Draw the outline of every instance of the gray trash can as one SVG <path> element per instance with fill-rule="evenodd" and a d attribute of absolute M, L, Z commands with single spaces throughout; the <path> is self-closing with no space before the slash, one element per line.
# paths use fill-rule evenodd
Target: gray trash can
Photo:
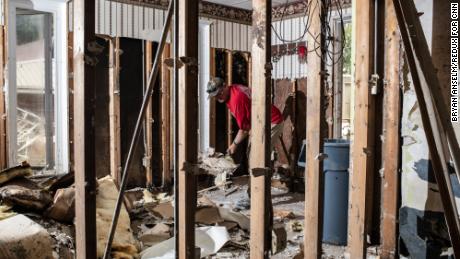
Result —
<path fill-rule="evenodd" d="M 328 155 L 323 164 L 324 180 L 324 191 L 323 238 L 323 242 L 338 245 L 347 245 L 348 208 L 348 197 L 349 175 L 348 171 L 349 165 L 349 149 L 350 145 L 349 141 L 337 139 L 325 140 L 324 147 L 324 153 Z"/>
<path fill-rule="evenodd" d="M 348 140 L 336 139 L 329 139 L 324 141 L 324 152 L 327 156 L 323 163 L 324 181 L 324 199 L 323 222 L 323 242 L 336 245 L 347 245 L 348 208 L 348 196 L 349 176 L 348 172 L 349 164 L 349 150 L 350 144 Z M 305 168 L 305 140 L 299 158 L 298 165 Z"/>

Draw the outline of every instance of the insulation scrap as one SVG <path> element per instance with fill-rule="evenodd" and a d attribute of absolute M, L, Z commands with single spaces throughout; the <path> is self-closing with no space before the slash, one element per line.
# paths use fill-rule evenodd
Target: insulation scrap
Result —
<path fill-rule="evenodd" d="M 105 247 L 107 243 L 107 238 L 112 220 L 112 216 L 115 209 L 117 197 L 118 197 L 118 190 L 111 176 L 107 176 L 98 180 L 98 190 L 96 200 L 96 206 L 97 244 L 97 254 L 99 258 L 103 256 Z M 138 245 L 134 237 L 130 226 L 131 222 L 127 210 L 123 204 L 120 212 L 117 226 L 112 248 L 112 257 L 117 256 L 120 258 L 136 258 L 138 251 Z"/>
<path fill-rule="evenodd" d="M 12 209 L 12 207 L 7 205 L 0 205 L 0 220 L 2 220 L 13 216 L 17 214 L 16 213 L 10 209 Z"/>

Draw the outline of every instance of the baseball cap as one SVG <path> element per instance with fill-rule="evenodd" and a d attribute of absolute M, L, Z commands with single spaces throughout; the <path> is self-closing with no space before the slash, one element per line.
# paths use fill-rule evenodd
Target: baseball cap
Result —
<path fill-rule="evenodd" d="M 217 95 L 218 94 L 220 89 L 224 87 L 224 81 L 223 79 L 218 77 L 213 77 L 215 78 L 211 78 L 207 85 L 207 87 L 208 99 L 213 97 Z"/>

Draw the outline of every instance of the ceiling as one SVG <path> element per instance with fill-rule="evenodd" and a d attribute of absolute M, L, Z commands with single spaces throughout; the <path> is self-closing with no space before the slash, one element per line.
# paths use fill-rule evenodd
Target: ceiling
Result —
<path fill-rule="evenodd" d="M 211 2 L 223 5 L 241 8 L 249 10 L 253 9 L 252 8 L 252 0 L 208 0 L 206 1 Z M 300 0 L 272 0 L 272 6 L 276 6 L 281 4 L 285 4 L 287 2 L 291 3 L 292 2 L 296 2 Z"/>

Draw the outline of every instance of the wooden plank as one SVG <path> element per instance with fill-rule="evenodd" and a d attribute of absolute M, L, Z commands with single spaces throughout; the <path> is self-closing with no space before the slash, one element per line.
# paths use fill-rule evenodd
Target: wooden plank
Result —
<path fill-rule="evenodd" d="M 7 120 L 6 111 L 6 106 L 4 90 L 5 84 L 5 57 L 6 41 L 4 36 L 5 32 L 5 26 L 0 26 L 0 170 L 7 168 L 8 164 L 8 156 L 7 137 L 6 118 Z"/>
<path fill-rule="evenodd" d="M 119 80 L 120 68 L 120 39 L 117 37 L 110 40 L 109 59 L 109 111 L 110 157 L 110 173 L 118 184 L 121 180 L 121 149 L 120 106 L 120 84 Z"/>
<path fill-rule="evenodd" d="M 420 40 L 425 42 L 421 44 L 426 46 L 426 43 L 416 11 L 413 1 L 406 1 L 402 3 L 398 0 L 393 0 L 399 26 L 403 40 L 406 55 L 409 65 L 420 110 L 422 121 L 430 152 L 434 175 L 437 182 L 446 221 L 453 248 L 454 254 L 456 258 L 460 258 L 460 222 L 450 179 L 450 174 L 447 165 L 447 160 L 448 154 L 445 153 L 445 145 L 446 139 L 444 135 L 442 124 L 439 124 L 438 116 L 439 112 L 437 103 L 443 100 L 438 98 L 433 103 L 432 90 L 436 91 L 436 85 L 430 85 L 433 81 L 433 72 L 423 67 L 427 63 L 431 63 L 430 57 L 426 60 L 421 60 L 416 55 L 416 45 L 423 52 L 424 46 L 420 46 Z M 418 40 L 417 44 L 413 42 Z"/>
<path fill-rule="evenodd" d="M 170 57 L 170 45 L 166 44 L 164 48 L 162 56 L 161 79 L 161 119 L 162 131 L 161 135 L 162 139 L 162 176 L 163 186 L 167 186 L 171 184 L 172 179 L 171 170 L 171 160 L 170 147 L 171 141 L 170 136 L 171 120 L 170 122 L 171 115 L 170 117 L 171 97 L 170 99 L 171 91 L 171 71 L 164 63 L 165 60 Z"/>
<path fill-rule="evenodd" d="M 324 66 L 321 56 L 314 54 L 308 56 L 308 67 L 306 105 L 306 117 L 308 121 L 306 124 L 306 150 L 305 187 L 305 229 L 308 229 L 304 236 L 304 258 L 313 259 L 321 258 L 322 235 L 323 193 L 324 186 L 322 174 L 323 163 L 321 154 L 323 153 L 323 140 L 325 136 L 323 126 L 325 121 L 324 100 L 324 80 L 327 80 L 321 76 L 321 72 Z M 323 35 L 321 35 L 321 17 L 322 13 L 319 5 L 313 10 L 310 28 L 311 33 L 306 37 L 311 49 L 319 41 L 323 44 Z"/>
<path fill-rule="evenodd" d="M 357 0 L 354 5 L 356 16 L 354 32 L 356 41 L 355 44 L 355 63 L 360 65 L 355 65 L 355 88 L 354 107 L 355 111 L 354 124 L 354 137 L 351 144 L 350 194 L 348 228 L 348 251 L 350 254 L 350 258 L 366 258 L 367 238 L 372 214 L 373 188 L 373 161 L 375 157 L 374 148 L 374 100 L 370 93 L 371 88 L 369 81 L 371 77 L 373 62 L 373 51 L 371 46 L 373 46 L 374 6 L 374 1 L 368 0 Z"/>
<path fill-rule="evenodd" d="M 193 171 L 185 168 L 186 165 L 193 165 L 197 163 L 198 131 L 198 66 L 197 62 L 198 58 L 198 0 L 179 0 L 179 30 L 177 35 L 179 38 L 179 57 L 188 57 L 192 62 L 184 66 L 179 71 L 179 106 L 178 110 L 179 122 L 178 129 L 179 137 L 178 150 L 179 180 L 178 184 L 179 190 L 178 200 L 179 204 L 178 227 L 178 244 L 176 252 L 180 259 L 194 258 L 195 250 L 195 221 L 196 199 L 196 178 Z"/>
<path fill-rule="evenodd" d="M 96 182 L 95 157 L 95 140 L 94 129 L 90 122 L 94 120 L 95 79 L 94 68 L 85 62 L 85 58 L 92 58 L 93 54 L 86 48 L 92 42 L 96 40 L 95 35 L 95 8 L 94 1 L 88 0 L 74 0 L 74 46 L 73 50 L 74 56 L 74 102 L 75 142 L 74 146 L 75 158 L 75 177 L 76 193 L 75 198 L 76 214 L 76 252 L 77 258 L 96 258 L 96 245 L 97 241 L 96 236 Z"/>
<path fill-rule="evenodd" d="M 271 234 L 270 218 L 272 215 L 268 212 L 271 210 L 270 173 L 266 169 L 270 168 L 270 143 L 271 83 L 271 41 L 271 0 L 253 0 L 253 21 L 252 29 L 255 33 L 252 34 L 252 68 L 253 78 L 252 76 L 251 133 L 250 138 L 251 144 L 251 148 L 249 164 L 251 169 L 251 195 L 250 254 L 250 258 L 257 259 L 268 258 L 269 254 Z"/>
<path fill-rule="evenodd" d="M 213 99 L 210 99 L 210 119 L 209 121 L 210 125 L 209 130 L 210 128 L 210 144 L 209 142 L 210 147 L 215 148 L 216 148 L 216 102 L 215 98 L 211 98 Z M 210 76 L 215 78 L 216 74 L 216 61 L 215 63 L 216 56 L 216 50 L 215 48 L 211 48 L 210 55 Z"/>
<path fill-rule="evenodd" d="M 227 50 L 226 53 L 226 76 L 225 80 L 227 85 L 231 85 L 233 82 L 233 54 L 231 50 Z M 233 142 L 233 119 L 231 113 L 227 110 L 226 114 L 227 124 L 227 147 L 230 147 Z"/>
<path fill-rule="evenodd" d="M 152 127 L 153 121 L 152 102 L 153 96 L 149 96 L 150 99 L 147 106 L 146 111 L 144 123 L 145 127 L 144 126 L 145 131 L 146 147 L 144 160 L 144 164 L 146 177 L 146 186 L 149 187 L 153 186 L 152 158 L 153 154 L 153 136 Z M 145 46 L 145 77 L 146 77 L 145 81 L 147 81 L 152 69 L 153 55 L 153 43 L 149 41 L 146 41 Z M 146 85 L 144 91 L 147 87 Z M 154 84 L 156 83 L 152 82 Z"/>
<path fill-rule="evenodd" d="M 399 174 L 400 140 L 399 127 L 400 129 L 400 109 L 401 95 L 399 75 L 400 45 L 400 38 L 398 30 L 398 25 L 394 9 L 392 0 L 385 0 L 385 51 L 384 100 L 383 143 L 383 171 L 381 199 L 382 203 L 381 214 L 381 229 L 380 233 L 381 239 L 381 259 L 394 259 L 397 255 L 397 251 L 398 219 L 400 178 Z"/>

